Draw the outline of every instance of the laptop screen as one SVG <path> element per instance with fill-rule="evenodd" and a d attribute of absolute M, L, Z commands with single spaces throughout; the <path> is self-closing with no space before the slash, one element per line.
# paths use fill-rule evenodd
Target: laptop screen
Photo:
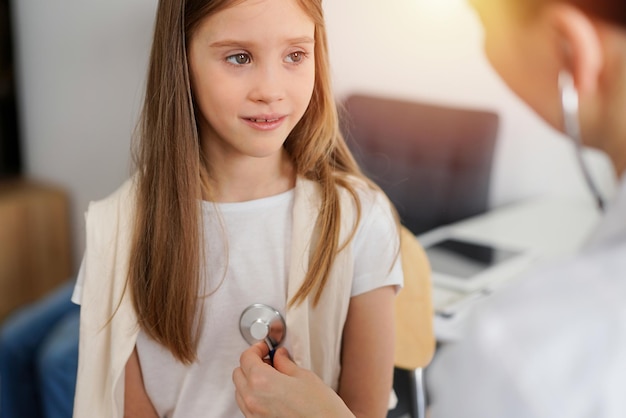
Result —
<path fill-rule="evenodd" d="M 483 244 L 452 238 L 447 238 L 425 248 L 428 257 L 433 271 L 458 278 L 463 279 L 469 279 L 486 270 L 514 257 L 521 252 Z"/>

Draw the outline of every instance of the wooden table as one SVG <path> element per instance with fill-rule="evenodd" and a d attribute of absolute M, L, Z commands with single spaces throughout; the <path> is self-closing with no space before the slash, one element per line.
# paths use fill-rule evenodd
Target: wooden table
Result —
<path fill-rule="evenodd" d="M 69 215 L 69 200 L 66 192 L 61 188 L 25 179 L 0 180 L 0 322 L 13 310 L 42 296 L 70 277 L 72 270 Z"/>

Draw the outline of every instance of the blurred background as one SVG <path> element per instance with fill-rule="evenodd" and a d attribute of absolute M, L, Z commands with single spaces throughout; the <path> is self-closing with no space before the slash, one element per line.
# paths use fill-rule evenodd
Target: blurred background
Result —
<path fill-rule="evenodd" d="M 77 273 L 84 248 L 84 214 L 90 201 L 104 198 L 131 174 L 130 142 L 142 101 L 146 69 L 157 0 L 0 0 L 0 243 L 0 321 L 14 309 L 35 300 Z M 328 0 L 324 2 L 327 21 L 334 86 L 338 100 L 360 94 L 438 105 L 490 111 L 499 115 L 498 133 L 491 170 L 488 203 L 492 209 L 533 196 L 550 195 L 589 199 L 571 144 L 561 135 L 550 129 L 511 93 L 492 70 L 482 52 L 482 32 L 478 18 L 464 0 Z M 605 196 L 612 193 L 615 182 L 606 158 L 598 152 L 586 151 L 593 174 Z"/>
<path fill-rule="evenodd" d="M 16 92 L 23 176 L 50 182 L 67 190 L 70 199 L 72 256 L 74 269 L 78 267 L 84 244 L 83 215 L 89 201 L 106 196 L 130 174 L 129 143 L 142 99 L 144 79 L 157 0 L 110 1 L 60 0 L 51 1 L 21 0 L 11 2 Z M 535 194 L 586 194 L 571 148 L 566 140 L 546 126 L 514 96 L 492 71 L 482 53 L 482 32 L 477 18 L 464 0 L 343 0 L 325 2 L 334 84 L 338 97 L 360 92 L 442 104 L 482 108 L 496 111 L 502 118 L 493 169 L 490 202 L 495 206 Z M 593 169 L 602 180 L 602 187 L 610 191 L 613 180 L 602 155 L 592 155 Z"/>

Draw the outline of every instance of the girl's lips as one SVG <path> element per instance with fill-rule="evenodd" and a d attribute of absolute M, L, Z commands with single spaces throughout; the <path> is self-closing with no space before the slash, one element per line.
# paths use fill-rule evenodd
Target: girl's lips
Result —
<path fill-rule="evenodd" d="M 260 117 L 242 118 L 245 123 L 255 129 L 265 131 L 272 130 L 277 128 L 282 125 L 287 116 L 273 116 L 271 117 Z"/>

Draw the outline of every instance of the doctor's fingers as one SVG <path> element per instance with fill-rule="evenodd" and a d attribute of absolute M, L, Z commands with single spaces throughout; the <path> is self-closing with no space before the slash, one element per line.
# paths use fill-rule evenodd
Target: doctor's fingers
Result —
<path fill-rule="evenodd" d="M 302 369 L 295 364 L 291 359 L 287 350 L 281 347 L 282 348 L 277 349 L 274 355 L 273 360 L 273 365 L 275 369 L 284 374 L 293 377 L 297 376 Z"/>
<path fill-rule="evenodd" d="M 244 393 L 247 393 L 247 382 L 243 372 L 239 366 L 234 371 L 232 376 L 232 380 L 235 386 L 235 394 L 236 402 L 238 406 L 241 411 L 247 418 L 252 416 L 247 404 L 244 400 Z"/>
<path fill-rule="evenodd" d="M 246 376 L 241 367 L 236 368 L 233 373 L 232 379 L 235 385 L 235 396 L 237 404 L 242 413 L 248 418 L 258 418 L 263 417 L 282 416 L 272 409 L 280 395 L 276 390 L 277 386 L 270 383 L 270 379 L 266 378 L 268 373 L 278 376 L 281 375 L 268 365 L 267 369 L 261 368 L 253 368 L 251 373 Z"/>
<path fill-rule="evenodd" d="M 260 341 L 250 346 L 247 351 L 248 351 L 256 355 L 260 358 L 264 358 L 269 355 L 270 350 L 267 343 L 263 341 Z"/>
<path fill-rule="evenodd" d="M 265 412 L 264 415 L 255 413 L 254 411 L 259 409 L 260 407 L 256 397 L 246 391 L 242 391 L 236 390 L 235 395 L 236 401 L 239 408 L 246 418 L 251 418 L 258 417 L 269 416 L 268 411 Z"/>
<path fill-rule="evenodd" d="M 269 363 L 269 359 L 264 358 L 268 351 L 264 342 L 252 346 L 243 352 L 240 358 L 240 365 L 233 370 L 232 379 L 236 387 L 237 391 L 245 394 L 256 391 L 261 392 L 266 389 L 267 385 L 281 378 L 283 376 L 273 368 Z"/>
<path fill-rule="evenodd" d="M 239 365 L 245 376 L 248 376 L 255 367 L 263 367 L 267 366 L 271 367 L 269 357 L 268 358 L 269 350 L 265 342 L 260 342 L 251 346 L 242 353 L 240 357 Z"/>

